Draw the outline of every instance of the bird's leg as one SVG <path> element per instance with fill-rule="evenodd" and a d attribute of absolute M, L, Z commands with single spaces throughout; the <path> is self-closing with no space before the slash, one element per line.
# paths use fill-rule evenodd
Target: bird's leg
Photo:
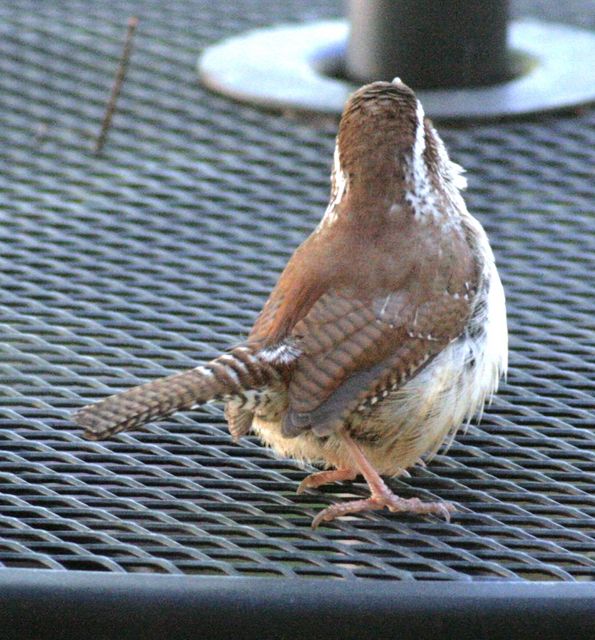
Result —
<path fill-rule="evenodd" d="M 302 480 L 296 492 L 297 494 L 301 494 L 307 489 L 317 488 L 324 484 L 346 480 L 354 480 L 358 474 L 358 472 L 348 468 L 337 468 L 339 469 L 328 470 L 312 473 Z"/>
<path fill-rule="evenodd" d="M 332 505 L 319 513 L 313 520 L 312 527 L 316 528 L 321 522 L 330 521 L 338 517 L 367 510 L 374 510 L 386 508 L 393 512 L 405 512 L 417 514 L 435 514 L 443 516 L 448 522 L 450 514 L 456 510 L 452 504 L 447 502 L 423 502 L 417 498 L 406 499 L 398 497 L 389 489 L 380 476 L 367 459 L 361 449 L 345 431 L 341 431 L 340 435 L 352 458 L 353 462 L 367 482 L 371 492 L 370 498 L 346 502 Z"/>

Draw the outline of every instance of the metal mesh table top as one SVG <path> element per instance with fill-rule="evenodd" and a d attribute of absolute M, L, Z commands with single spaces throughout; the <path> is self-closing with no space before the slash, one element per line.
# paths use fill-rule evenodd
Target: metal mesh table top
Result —
<path fill-rule="evenodd" d="M 402 495 L 451 499 L 461 510 L 451 522 L 373 512 L 311 531 L 310 520 L 319 508 L 346 496 L 367 494 L 361 481 L 298 496 L 294 492 L 304 472 L 295 462 L 279 459 L 251 437 L 232 445 L 219 407 L 202 408 L 102 443 L 86 442 L 69 419 L 70 411 L 92 400 L 209 359 L 245 335 L 291 251 L 318 221 L 326 204 L 336 121 L 264 112 L 208 93 L 196 82 L 195 60 L 204 47 L 227 35 L 278 22 L 341 16 L 342 2 L 191 1 L 175 2 L 0 1 L 0 565 L 4 567 L 205 575 L 316 576 L 324 578 L 592 580 L 595 576 L 595 400 L 594 292 L 595 252 L 595 112 L 592 108 L 512 122 L 440 129 L 455 160 L 467 168 L 470 185 L 466 201 L 490 234 L 508 297 L 512 362 L 508 380 L 482 420 L 457 438 L 449 453 L 391 485 Z M 133 56 L 105 151 L 99 158 L 90 151 L 112 82 L 128 17 L 140 16 Z M 586 2 L 558 3 L 556 19 L 594 28 Z M 539 15 L 549 3 L 527 1 L 514 4 L 516 15 Z"/>

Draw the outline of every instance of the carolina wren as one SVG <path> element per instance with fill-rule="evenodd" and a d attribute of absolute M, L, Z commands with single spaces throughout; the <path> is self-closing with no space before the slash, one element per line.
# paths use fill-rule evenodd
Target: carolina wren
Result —
<path fill-rule="evenodd" d="M 329 205 L 318 227 L 293 254 L 244 344 L 195 369 L 142 385 L 79 410 L 73 417 L 91 439 L 100 439 L 211 400 L 223 401 L 232 437 L 237 440 L 251 429 L 280 455 L 324 466 L 324 470 L 304 478 L 297 491 L 363 475 L 371 490 L 370 498 L 332 505 L 316 515 L 313 526 L 346 514 L 386 507 L 392 511 L 450 516 L 452 504 L 399 498 L 391 492 L 379 475 L 399 475 L 423 457 L 429 459 L 494 393 L 507 366 L 507 329 L 504 293 L 485 231 L 467 210 L 459 191 L 466 186 L 461 167 L 450 161 L 444 145 L 410 88 L 396 78 L 393 82 L 373 82 L 352 94 L 341 117 L 334 155 Z"/>

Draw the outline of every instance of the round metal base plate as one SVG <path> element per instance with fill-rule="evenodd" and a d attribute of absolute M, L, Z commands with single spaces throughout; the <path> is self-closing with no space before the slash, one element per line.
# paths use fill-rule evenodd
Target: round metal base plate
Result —
<path fill-rule="evenodd" d="M 198 62 L 199 75 L 202 82 L 211 89 L 239 100 L 270 108 L 340 114 L 347 98 L 356 85 L 326 74 L 340 68 L 347 42 L 349 26 L 347 21 L 339 20 L 300 25 L 285 25 L 253 31 L 226 40 L 205 50 Z M 511 23 L 509 31 L 509 48 L 518 72 L 515 78 L 505 83 L 489 87 L 417 91 L 427 114 L 436 119 L 491 119 L 573 107 L 595 100 L 595 34 L 569 26 L 526 20 Z"/>

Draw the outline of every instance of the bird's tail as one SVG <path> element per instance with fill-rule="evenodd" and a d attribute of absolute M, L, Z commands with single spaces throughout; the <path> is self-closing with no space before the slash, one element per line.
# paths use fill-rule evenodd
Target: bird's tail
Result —
<path fill-rule="evenodd" d="M 168 416 L 177 411 L 185 410 L 212 400 L 225 400 L 244 397 L 247 391 L 264 388 L 280 380 L 281 376 L 278 367 L 249 348 L 242 345 L 197 368 L 153 381 L 112 396 L 78 410 L 73 416 L 74 422 L 85 429 L 85 436 L 92 440 L 104 439 L 124 430 L 140 427 L 150 421 Z"/>

